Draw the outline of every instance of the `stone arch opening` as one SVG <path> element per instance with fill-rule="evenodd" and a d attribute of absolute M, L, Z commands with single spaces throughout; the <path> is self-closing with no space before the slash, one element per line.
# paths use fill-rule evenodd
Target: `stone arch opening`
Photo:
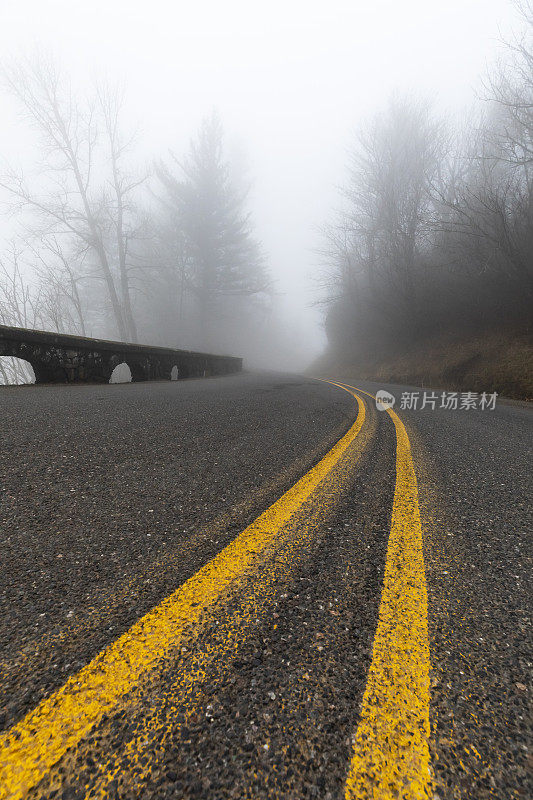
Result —
<path fill-rule="evenodd" d="M 170 377 L 170 381 L 175 381 L 179 379 L 180 373 L 179 369 L 177 365 L 174 365 L 171 370 Z"/>
<path fill-rule="evenodd" d="M 15 356 L 0 356 L 0 385 L 17 385 L 32 384 L 36 382 L 36 378 L 34 370 L 31 364 L 25 360 Z"/>
<path fill-rule="evenodd" d="M 109 379 L 109 384 L 132 382 L 132 375 L 131 370 L 129 366 L 126 362 L 121 362 L 115 366 Z"/>

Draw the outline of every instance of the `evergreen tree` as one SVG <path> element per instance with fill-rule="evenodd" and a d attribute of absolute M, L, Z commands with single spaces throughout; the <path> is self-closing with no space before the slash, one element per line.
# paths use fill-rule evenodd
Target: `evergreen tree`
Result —
<path fill-rule="evenodd" d="M 190 287 L 197 300 L 199 325 L 202 346 L 208 348 L 216 344 L 216 322 L 224 311 L 224 297 L 233 296 L 255 295 L 267 290 L 270 283 L 261 249 L 252 232 L 250 217 L 245 208 L 248 191 L 240 188 L 224 155 L 222 125 L 217 115 L 213 114 L 204 120 L 196 137 L 191 143 L 188 153 L 182 164 L 174 159 L 179 171 L 176 176 L 166 164 L 157 167 L 157 174 L 166 192 L 165 202 L 172 207 L 178 225 L 184 233 L 191 262 Z"/>

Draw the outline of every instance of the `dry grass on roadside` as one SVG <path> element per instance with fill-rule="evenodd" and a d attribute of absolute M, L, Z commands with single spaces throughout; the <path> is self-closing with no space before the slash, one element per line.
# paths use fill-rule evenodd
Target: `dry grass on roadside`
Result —
<path fill-rule="evenodd" d="M 496 392 L 505 397 L 524 400 L 533 400 L 533 342 L 530 337 L 515 335 L 508 333 L 491 333 L 461 340 L 450 336 L 427 341 L 393 358 L 380 361 L 338 362 L 325 356 L 315 366 L 314 374 L 318 373 L 356 379 L 363 379 L 410 385 L 463 391 Z"/>

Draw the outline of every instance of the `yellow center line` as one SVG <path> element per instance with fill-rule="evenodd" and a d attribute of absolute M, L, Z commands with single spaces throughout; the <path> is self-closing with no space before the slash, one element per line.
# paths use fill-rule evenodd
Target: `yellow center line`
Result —
<path fill-rule="evenodd" d="M 232 542 L 173 593 L 104 650 L 76 674 L 70 677 L 64 686 L 43 701 L 0 738 L 0 800 L 16 800 L 37 784 L 66 751 L 77 744 L 105 714 L 110 713 L 124 695 L 136 687 L 144 676 L 156 667 L 180 642 L 191 627 L 199 623 L 205 612 L 235 586 L 239 579 L 257 560 L 283 527 L 308 499 L 339 461 L 360 431 L 365 420 L 365 408 L 362 400 L 354 394 L 359 409 L 354 424 L 329 452 L 290 489 L 263 513 Z"/>
<path fill-rule="evenodd" d="M 231 605 L 229 614 L 219 606 L 210 610 L 210 615 L 217 623 L 209 626 L 209 636 L 203 636 L 197 649 L 192 638 L 187 641 L 187 653 L 174 673 L 175 677 L 169 689 L 162 692 L 166 699 L 171 699 L 171 711 L 167 702 L 161 703 L 160 686 L 143 696 L 142 707 L 136 707 L 131 717 L 131 738 L 121 737 L 121 748 L 99 754 L 97 771 L 92 772 L 83 789 L 84 797 L 106 800 L 110 792 L 109 785 L 121 775 L 126 775 L 129 795 L 141 797 L 150 774 L 164 758 L 169 739 L 173 739 L 181 725 L 180 714 L 204 713 L 202 695 L 196 695 L 196 690 L 205 680 L 213 687 L 218 677 L 238 655 L 240 649 L 258 618 L 265 614 L 273 597 L 279 590 L 279 581 L 284 580 L 297 569 L 300 557 L 305 558 L 308 544 L 317 528 L 322 526 L 328 513 L 337 503 L 339 490 L 346 486 L 361 455 L 377 428 L 377 415 L 374 411 L 370 418 L 366 417 L 364 428 L 350 448 L 349 457 L 328 474 L 311 500 L 290 521 L 276 537 L 274 545 L 270 547 L 268 557 L 254 571 L 253 580 L 238 589 L 238 604 Z M 49 773 L 50 782 L 45 787 L 57 786 L 58 770 L 69 772 L 70 764 L 63 759 Z M 73 751 L 72 758 L 77 757 L 80 751 Z"/>
<path fill-rule="evenodd" d="M 396 429 L 396 480 L 383 586 L 372 658 L 355 737 L 354 748 L 345 787 L 345 800 L 393 800 L 425 800 L 432 797 L 429 746 L 429 683 L 430 657 L 427 616 L 427 597 L 417 483 L 408 435 L 400 417 L 391 409 L 386 409 Z M 348 384 L 341 388 L 356 389 Z"/>

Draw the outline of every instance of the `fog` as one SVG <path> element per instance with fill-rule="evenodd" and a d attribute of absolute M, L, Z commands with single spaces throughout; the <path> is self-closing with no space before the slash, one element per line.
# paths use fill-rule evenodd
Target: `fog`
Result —
<path fill-rule="evenodd" d="M 223 127 L 226 153 L 232 164 L 244 165 L 252 188 L 246 203 L 273 282 L 276 336 L 270 338 L 263 332 L 248 354 L 250 364 L 288 369 L 305 369 L 326 347 L 322 307 L 316 305 L 323 292 L 317 280 L 320 264 L 321 229 L 338 206 L 338 186 L 344 182 L 347 156 L 355 129 L 385 105 L 393 93 L 430 99 L 437 114 L 458 119 L 476 102 L 483 77 L 500 56 L 502 42 L 517 27 L 517 8 L 504 0 L 411 0 L 300 2 L 173 2 L 121 0 L 79 3 L 66 0 L 23 0 L 2 3 L 1 47 L 7 62 L 39 50 L 53 55 L 69 75 L 76 93 L 86 94 L 95 78 L 124 86 L 123 126 L 136 131 L 135 158 L 140 165 L 170 159 L 169 150 L 181 158 L 206 117 L 215 109 Z M 20 114 L 17 100 L 4 91 L 0 95 L 0 107 L 4 124 L 0 132 L 0 152 L 6 163 L 27 166 L 39 159 L 35 135 Z M 11 238 L 19 223 L 11 216 L 3 218 L 5 240 Z M 189 338 L 183 346 L 201 346 Z M 153 326 L 146 326 L 154 340 Z"/>

